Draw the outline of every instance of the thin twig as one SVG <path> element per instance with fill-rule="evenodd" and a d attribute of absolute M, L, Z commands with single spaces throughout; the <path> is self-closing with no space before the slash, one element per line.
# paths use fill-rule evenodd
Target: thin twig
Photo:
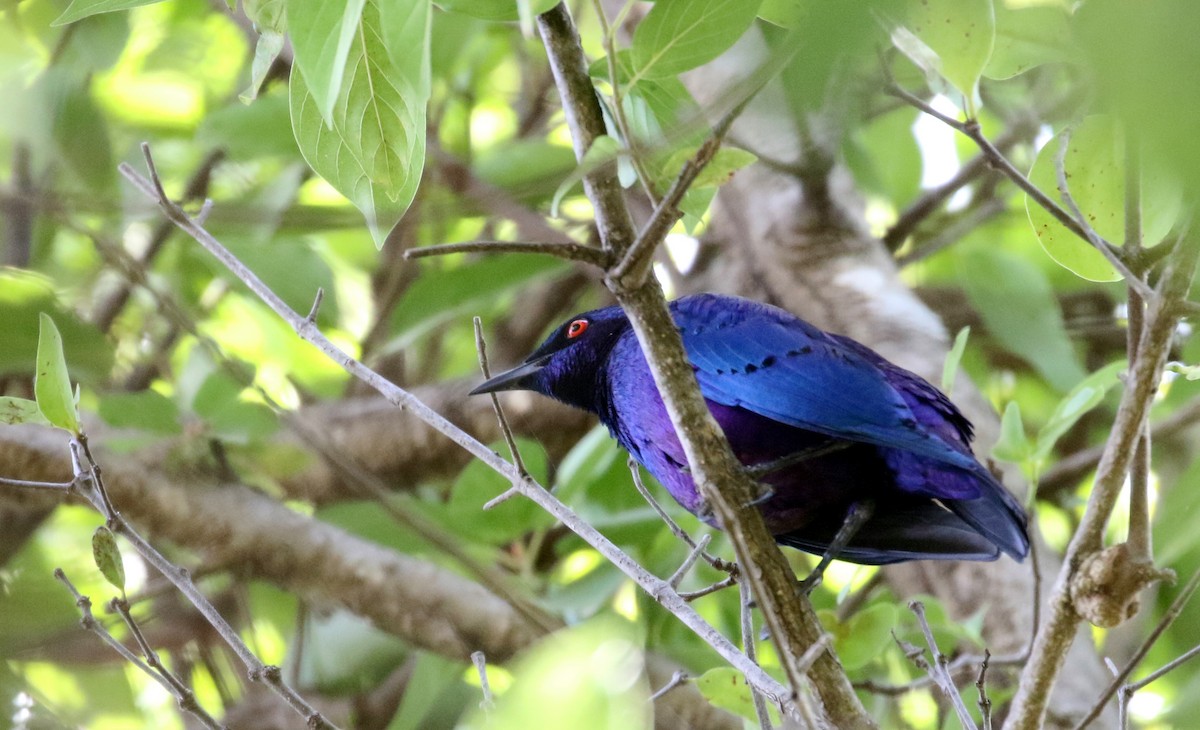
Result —
<path fill-rule="evenodd" d="M 657 690 L 649 697 L 649 701 L 653 702 L 660 698 L 669 692 L 687 683 L 691 678 L 683 670 L 676 670 L 673 674 L 669 681 Z"/>
<path fill-rule="evenodd" d="M 908 206 L 898 217 L 896 223 L 892 225 L 884 235 L 882 239 L 886 247 L 892 251 L 899 249 L 906 239 L 917 229 L 918 225 L 928 217 L 959 190 L 975 180 L 991 173 L 990 159 L 982 152 L 962 166 L 950 180 L 926 191 Z M 1005 151 L 1029 135 L 1035 127 L 1031 118 L 1022 124 L 1015 124 L 996 140 L 995 145 L 998 150 Z"/>
<path fill-rule="evenodd" d="M 697 542 L 670 517 L 649 491 L 642 480 L 639 466 L 635 460 L 630 457 L 628 464 L 635 487 L 641 495 L 667 525 L 673 534 L 693 550 L 697 549 Z M 702 555 L 707 563 L 715 569 L 726 573 L 737 574 L 737 565 L 729 562 L 703 551 Z"/>
<path fill-rule="evenodd" d="M 187 684 L 162 664 L 157 652 L 151 647 L 140 626 L 131 614 L 129 601 L 115 597 L 109 601 L 109 609 L 121 616 L 143 655 L 147 664 L 163 677 L 167 682 L 181 707 L 190 712 L 192 707 L 199 708 L 194 694 Z"/>
<path fill-rule="evenodd" d="M 488 393 L 499 423 L 499 427 L 508 448 L 514 465 L 522 476 L 528 477 L 529 473 L 523 461 L 514 436 L 496 393 Z M 488 361 L 486 345 L 482 329 L 482 319 L 476 315 L 473 320 L 474 335 L 479 364 L 485 379 L 490 379 L 491 373 Z M 496 505 L 489 503 L 489 508 Z"/>
<path fill-rule="evenodd" d="M 923 604 L 919 601 L 909 602 L 909 608 L 915 614 L 932 656 L 933 661 L 924 667 L 935 683 L 954 707 L 963 728 L 967 730 L 976 730 L 976 726 L 968 711 L 948 669 L 949 663 L 948 659 L 938 648 L 930 626 L 926 617 Z"/>
<path fill-rule="evenodd" d="M 69 492 L 75 485 L 75 481 L 61 482 L 48 482 L 24 480 L 6 477 L 0 477 L 0 485 L 24 488 L 65 492 Z"/>
<path fill-rule="evenodd" d="M 494 699 L 488 679 L 486 657 L 483 651 L 476 651 L 471 653 L 471 658 L 479 677 L 481 687 L 482 699 L 479 706 L 487 715 L 494 709 L 495 705 Z"/>
<path fill-rule="evenodd" d="M 947 248 L 978 228 L 984 223 L 1007 210 L 1007 202 L 1001 199 L 993 197 L 971 208 L 955 219 L 935 236 L 922 242 L 907 253 L 896 258 L 897 267 L 902 268 L 925 259 Z"/>
<path fill-rule="evenodd" d="M 704 534 L 679 567 L 667 582 L 673 588 L 677 589 L 680 583 L 703 553 L 705 549 L 711 540 L 711 534 Z"/>
<path fill-rule="evenodd" d="M 992 703 L 987 693 L 986 686 L 987 671 L 989 667 L 990 654 L 985 648 L 984 658 L 981 664 L 976 686 L 978 695 L 978 705 L 981 715 L 981 730 L 992 730 L 992 720 L 991 715 Z"/>
<path fill-rule="evenodd" d="M 727 588 L 738 583 L 737 577 L 733 574 L 724 579 L 699 590 L 690 592 L 681 592 L 677 595 L 689 602 Z"/>
<path fill-rule="evenodd" d="M 264 664 L 246 645 L 237 631 L 224 618 L 192 580 L 188 571 L 172 563 L 138 533 L 111 504 L 103 482 L 101 469 L 92 455 L 85 436 L 81 434 L 69 443 L 78 486 L 77 490 L 105 519 L 106 524 L 112 531 L 125 537 L 144 559 L 170 581 L 196 608 L 244 664 L 251 680 L 264 682 L 279 695 L 315 729 L 336 730 L 337 726 L 321 715 L 295 690 L 283 681 L 278 667 Z"/>
<path fill-rule="evenodd" d="M 749 584 L 744 582 L 740 586 L 740 622 L 743 650 L 748 658 L 753 662 L 757 662 L 756 645 L 753 617 L 753 598 Z M 750 686 L 752 701 L 760 730 L 772 730 L 772 723 L 763 696 L 754 687 Z"/>
<path fill-rule="evenodd" d="M 752 97 L 748 97 L 716 123 L 711 134 L 684 165 L 665 195 L 658 201 L 652 214 L 620 261 L 609 270 L 609 279 L 631 288 L 639 286 L 647 274 L 652 255 L 682 214 L 677 206 L 691 186 L 720 149 L 725 136 L 736 119 L 746 107 Z"/>
<path fill-rule="evenodd" d="M 197 703 L 194 694 L 175 677 L 158 663 L 156 654 L 150 666 L 109 633 L 95 618 L 92 612 L 90 599 L 79 592 L 61 568 L 55 568 L 54 577 L 65 586 L 75 599 L 76 606 L 80 609 L 82 626 L 96 635 L 125 659 L 161 685 L 176 698 L 181 709 L 195 717 L 204 727 L 216 730 L 226 730 L 226 726 L 218 722 Z M 144 652 L 149 648 L 131 617 L 127 617 L 127 610 L 121 614 L 135 634 Z M 154 653 L 150 651 L 148 657 Z"/>
<path fill-rule="evenodd" d="M 488 254 L 511 253 L 545 254 L 572 261 L 576 261 L 602 268 L 608 265 L 608 258 L 604 252 L 595 248 L 576 243 L 523 242 L 507 241 L 472 241 L 467 242 L 440 244 L 408 249 L 404 253 L 404 258 L 408 260 L 461 253 L 483 253 Z"/>

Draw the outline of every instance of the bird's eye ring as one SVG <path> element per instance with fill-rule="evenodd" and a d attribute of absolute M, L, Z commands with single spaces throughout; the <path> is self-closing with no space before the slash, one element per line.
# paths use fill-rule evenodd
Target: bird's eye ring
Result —
<path fill-rule="evenodd" d="M 568 339 L 573 339 L 578 337 L 586 331 L 589 325 L 588 319 L 578 319 L 571 322 L 567 327 L 566 334 Z"/>

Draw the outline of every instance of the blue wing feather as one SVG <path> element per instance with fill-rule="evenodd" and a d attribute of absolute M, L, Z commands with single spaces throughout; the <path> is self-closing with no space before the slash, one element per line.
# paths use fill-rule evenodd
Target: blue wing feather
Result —
<path fill-rule="evenodd" d="M 703 295 L 677 300 L 675 318 L 704 396 L 717 403 L 742 407 L 784 423 L 834 437 L 900 449 L 974 472 L 981 469 L 962 440 L 952 445 L 927 428 L 912 408 L 921 405 L 921 397 L 905 397 L 876 362 L 883 360 L 866 348 L 828 334 L 777 308 L 748 302 L 736 311 L 714 305 L 722 301 L 717 297 Z M 944 397 L 930 401 L 933 407 L 954 414 L 959 421 L 966 422 Z"/>

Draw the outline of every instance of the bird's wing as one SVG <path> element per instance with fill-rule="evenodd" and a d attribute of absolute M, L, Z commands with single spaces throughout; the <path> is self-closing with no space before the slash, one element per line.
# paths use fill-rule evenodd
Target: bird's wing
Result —
<path fill-rule="evenodd" d="M 850 346 L 798 319 L 783 316 L 782 310 L 765 309 L 738 316 L 710 317 L 708 312 L 677 311 L 676 316 L 687 352 L 705 397 L 718 403 L 745 408 L 783 423 L 839 438 L 905 450 L 974 472 L 981 469 L 965 445 L 947 443 L 940 432 L 944 426 L 936 407 L 926 414 L 920 396 L 905 398 L 878 363 L 880 356 L 867 357 L 861 345 Z M 931 402 L 954 408 L 944 397 Z"/>

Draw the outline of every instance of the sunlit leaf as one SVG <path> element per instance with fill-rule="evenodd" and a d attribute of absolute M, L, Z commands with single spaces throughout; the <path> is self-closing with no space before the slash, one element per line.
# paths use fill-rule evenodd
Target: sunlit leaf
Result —
<path fill-rule="evenodd" d="M 333 126 L 334 105 L 338 102 L 351 53 L 351 47 L 356 41 L 362 49 L 365 40 L 355 37 L 366 31 L 361 21 L 365 0 L 285 0 L 290 37 L 294 51 L 294 63 L 305 80 L 305 88 L 327 126 Z"/>
<path fill-rule="evenodd" d="M 49 425 L 48 421 L 41 413 L 35 401 L 17 397 L 4 396 L 0 398 L 0 424 L 13 425 L 28 423 L 43 425 Z"/>
<path fill-rule="evenodd" d="M 1001 1 L 994 4 L 996 24 L 994 48 L 982 75 L 994 79 L 1007 79 L 1046 63 L 1070 58 L 1074 52 L 1071 43 L 1071 30 L 1068 23 L 1069 15 L 1063 5 L 1038 5 L 1022 7 L 1009 7 L 1007 2 Z"/>
<path fill-rule="evenodd" d="M 723 666 L 710 669 L 695 679 L 696 687 L 711 704 L 751 720 L 756 718 L 751 691 L 744 674 L 731 667 Z"/>
<path fill-rule="evenodd" d="M 654 725 L 652 706 L 647 700 L 643 651 L 629 623 L 611 619 L 594 620 L 555 632 L 526 652 L 511 668 L 514 675 L 512 685 L 496 699 L 495 707 L 485 717 L 482 711 L 473 712 L 461 727 L 494 730 L 526 730 L 531 727 L 568 728 L 575 730 L 647 730 Z"/>
<path fill-rule="evenodd" d="M 394 66 L 385 47 L 380 12 L 380 0 L 372 0 L 363 7 L 361 23 L 349 49 L 340 91 L 331 110 L 332 126 L 328 128 L 303 75 L 293 70 L 291 77 L 291 106 L 293 130 L 302 153 L 312 168 L 362 211 L 377 246 L 381 246 L 386 236 L 412 200 L 420 180 L 425 154 L 425 96 L 419 93 L 421 78 L 405 78 Z M 408 38 L 413 53 L 428 54 L 427 37 Z"/>
<path fill-rule="evenodd" d="M 121 556 L 114 534 L 106 526 L 101 525 L 94 531 L 92 541 L 94 562 L 107 581 L 124 594 L 126 577 Z"/>
<path fill-rule="evenodd" d="M 693 185 L 698 188 L 719 186 L 727 182 L 735 172 L 756 162 L 758 157 L 751 152 L 733 147 L 723 147 L 714 156 L 697 177 Z M 679 151 L 663 164 L 663 175 L 662 186 L 664 190 L 670 185 L 686 163 L 694 156 L 696 150 L 687 149 Z"/>
<path fill-rule="evenodd" d="M 1124 239 L 1125 157 L 1123 135 L 1117 122 L 1109 116 L 1098 115 L 1087 118 L 1072 130 L 1060 132 L 1042 147 L 1029 174 L 1030 180 L 1056 202 L 1061 202 L 1056 161 L 1064 135 L 1069 135 L 1069 144 L 1063 162 L 1069 192 L 1087 222 L 1101 237 L 1119 245 Z M 1044 249 L 1055 261 L 1084 278 L 1095 281 L 1116 281 L 1120 276 L 1103 256 L 1087 242 L 1070 231 L 1033 200 L 1027 197 L 1026 206 L 1030 222 Z M 1181 201 L 1178 185 L 1149 159 L 1143 162 L 1142 189 L 1142 235 L 1145 245 L 1152 246 L 1160 242 L 1171 229 L 1178 217 Z"/>
<path fill-rule="evenodd" d="M 639 74 L 652 78 L 674 75 L 698 66 L 715 58 L 731 46 L 749 27 L 755 18 L 760 4 L 760 0 L 659 0 L 636 28 L 632 45 L 634 64 Z"/>
<path fill-rule="evenodd" d="M 1055 443 L 1085 414 L 1101 402 L 1109 390 L 1119 382 L 1119 376 L 1128 365 L 1122 360 L 1108 365 L 1094 372 L 1088 376 L 1063 397 L 1048 420 L 1038 433 L 1034 453 L 1035 458 L 1044 459 L 1048 457 Z"/>
<path fill-rule="evenodd" d="M 58 18 L 53 21 L 52 25 L 57 26 L 68 24 L 96 14 L 130 9 L 159 2 L 161 0 L 73 0 L 67 8 Z"/>
<path fill-rule="evenodd" d="M 37 355 L 37 369 L 35 377 L 35 393 L 39 409 L 48 422 L 73 434 L 79 434 L 78 414 L 62 347 L 62 339 L 53 321 L 49 316 L 42 314 L 40 320 L 39 341 Z"/>
<path fill-rule="evenodd" d="M 393 65 L 403 78 L 410 80 L 420 98 L 428 98 L 430 91 L 430 52 L 414 52 L 414 49 L 426 49 L 429 43 L 432 14 L 432 7 L 429 0 L 381 0 L 379 5 L 381 26 L 386 50 Z"/>
<path fill-rule="evenodd" d="M 941 383 L 941 389 L 948 395 L 952 395 L 957 373 L 970 333 L 970 326 L 964 326 L 958 333 L 950 350 L 944 362 Z"/>
<path fill-rule="evenodd" d="M 1025 432 L 1019 405 L 1016 401 L 1010 401 L 1006 407 L 1002 418 L 1000 436 L 992 450 L 993 456 L 997 459 L 1013 463 L 1023 463 L 1032 455 L 1033 449 L 1029 439 Z"/>
<path fill-rule="evenodd" d="M 807 8 L 805 0 L 763 0 L 759 8 L 758 14 L 760 18 L 766 21 L 785 28 L 793 28 L 801 23 Z"/>
<path fill-rule="evenodd" d="M 926 54 L 913 53 L 911 46 L 900 44 L 901 50 L 926 71 L 939 73 L 963 94 L 968 112 L 973 116 L 976 85 L 992 51 L 995 32 L 995 18 L 991 0 L 910 0 L 908 16 L 908 27 L 914 36 L 934 53 L 934 61 Z"/>

